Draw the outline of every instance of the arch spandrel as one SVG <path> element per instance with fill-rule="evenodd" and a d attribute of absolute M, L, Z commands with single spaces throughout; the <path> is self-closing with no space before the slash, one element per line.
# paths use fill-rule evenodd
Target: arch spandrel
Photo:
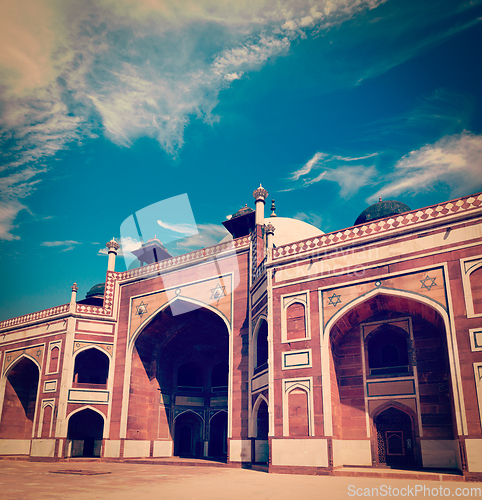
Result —
<path fill-rule="evenodd" d="M 45 345 L 41 345 L 28 348 L 11 351 L 7 351 L 5 354 L 5 361 L 4 365 L 3 374 L 7 373 L 10 368 L 19 358 L 23 356 L 35 361 L 39 369 L 42 363 L 42 362 Z"/>
<path fill-rule="evenodd" d="M 132 340 L 141 325 L 147 325 L 156 315 L 160 311 L 169 306 L 175 315 L 187 312 L 186 303 L 192 310 L 201 307 L 219 312 L 228 324 L 231 324 L 232 310 L 232 275 L 224 275 L 185 285 L 181 285 L 131 299 L 129 340 Z M 177 301 L 182 305 L 177 311 L 176 307 Z"/>
<path fill-rule="evenodd" d="M 373 281 L 335 288 L 323 291 L 323 296 L 324 326 L 325 328 L 332 318 L 341 310 L 354 301 L 377 290 L 381 292 L 384 290 L 391 291 L 409 292 L 427 298 L 443 307 L 447 311 L 447 305 L 443 270 L 440 268 L 432 270 L 423 271 L 399 276 L 387 279 L 374 279 Z M 395 294 L 390 300 L 394 305 L 389 305 L 389 309 L 397 309 Z"/>

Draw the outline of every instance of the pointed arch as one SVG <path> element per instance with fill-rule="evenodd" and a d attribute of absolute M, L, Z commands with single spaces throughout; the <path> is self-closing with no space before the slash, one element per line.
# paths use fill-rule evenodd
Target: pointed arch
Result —
<path fill-rule="evenodd" d="M 221 413 L 225 413 L 227 416 L 228 412 L 226 410 L 222 409 L 218 411 L 214 413 L 212 413 L 214 414 L 210 416 L 209 421 L 210 421 L 217 415 Z"/>
<path fill-rule="evenodd" d="M 268 400 L 263 394 L 259 394 L 253 406 L 252 412 L 252 416 L 251 420 L 252 424 L 251 435 L 256 438 L 258 435 L 258 414 L 259 408 L 263 402 L 268 410 L 269 406 Z M 269 419 L 268 424 L 269 426 Z"/>
<path fill-rule="evenodd" d="M 68 414 L 66 418 L 67 423 L 68 423 L 71 417 L 75 414 L 88 409 L 92 410 L 102 416 L 105 425 L 106 420 L 106 416 L 98 409 L 90 405 L 86 405 L 81 407 L 77 408 Z"/>
<path fill-rule="evenodd" d="M 28 439 L 35 436 L 35 422 L 37 421 L 38 399 L 40 391 L 41 367 L 38 361 L 34 358 L 26 353 L 22 353 L 19 357 L 12 362 L 6 369 L 0 381 L 0 436 L 11 438 Z"/>
<path fill-rule="evenodd" d="M 323 333 L 322 342 L 322 371 L 323 387 L 331 388 L 330 349 L 331 334 L 338 322 L 350 312 L 362 304 L 380 296 L 397 297 L 417 303 L 428 308 L 420 310 L 426 313 L 427 317 L 421 316 L 431 323 L 438 317 L 441 321 L 445 331 L 452 388 L 455 410 L 456 423 L 459 434 L 467 434 L 467 423 L 463 395 L 457 344 L 454 324 L 445 307 L 437 301 L 423 295 L 408 291 L 379 287 L 351 301 L 334 314 L 328 321 L 325 326 L 321 325 Z M 325 415 L 324 424 L 325 435 L 333 436 L 333 428 L 331 398 L 331 390 L 322 390 L 323 406 Z"/>
<path fill-rule="evenodd" d="M 222 319 L 227 327 L 228 333 L 231 337 L 231 323 L 220 310 L 204 302 L 191 298 L 180 295 L 166 302 L 158 308 L 136 328 L 130 337 L 128 344 L 130 353 L 132 353 L 133 348 L 137 339 L 142 332 L 151 322 L 155 320 L 156 316 L 177 302 L 184 302 L 196 306 L 196 308 L 204 308 L 214 313 Z"/>
<path fill-rule="evenodd" d="M 72 411 L 67 417 L 67 437 L 69 444 L 68 456 L 100 457 L 103 439 L 107 436 L 106 416 L 96 408 L 90 405 L 86 405 Z M 82 419 L 82 413 L 85 413 Z"/>
<path fill-rule="evenodd" d="M 190 409 L 187 409 L 177 414 L 174 418 L 174 422 L 182 415 L 189 413 L 193 414 L 199 418 L 202 422 L 204 422 L 204 418 L 196 412 Z"/>
<path fill-rule="evenodd" d="M 27 353 L 22 353 L 19 357 L 14 360 L 11 364 L 7 366 L 5 371 L 4 373 L 4 377 L 8 376 L 8 374 L 12 369 L 14 367 L 23 359 L 27 359 L 33 362 L 37 367 L 39 371 L 39 376 L 41 371 L 41 366 L 39 362 L 32 356 Z"/>

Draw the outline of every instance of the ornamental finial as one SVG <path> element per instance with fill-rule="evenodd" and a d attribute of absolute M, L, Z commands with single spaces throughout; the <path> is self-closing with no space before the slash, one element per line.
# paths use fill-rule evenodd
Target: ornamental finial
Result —
<path fill-rule="evenodd" d="M 78 291 L 78 287 L 76 282 L 75 281 L 71 287 L 72 292 L 76 292 Z"/>
<path fill-rule="evenodd" d="M 260 183 L 260 187 L 253 192 L 253 197 L 254 197 L 256 201 L 260 200 L 264 202 L 268 195 L 268 192 L 263 188 L 261 184 Z"/>
<path fill-rule="evenodd" d="M 265 226 L 265 229 L 267 234 L 274 234 L 275 230 L 275 226 L 270 222 Z"/>
<path fill-rule="evenodd" d="M 112 238 L 111 241 L 110 241 L 106 243 L 106 247 L 108 248 L 109 252 L 112 251 L 118 252 L 117 251 L 120 247 L 120 245 L 116 242 L 114 238 Z"/>
<path fill-rule="evenodd" d="M 277 217 L 276 213 L 275 212 L 275 201 L 276 200 L 272 199 L 271 210 L 272 213 L 271 213 L 270 217 Z"/>

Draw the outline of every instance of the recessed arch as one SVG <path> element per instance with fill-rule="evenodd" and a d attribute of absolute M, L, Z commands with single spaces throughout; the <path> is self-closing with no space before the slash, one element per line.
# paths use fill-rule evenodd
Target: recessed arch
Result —
<path fill-rule="evenodd" d="M 112 353 L 109 353 L 109 351 L 98 346 L 98 345 L 93 344 L 91 345 L 87 345 L 80 348 L 74 352 L 74 357 L 73 355 L 74 360 L 81 353 L 87 350 L 91 349 L 95 349 L 99 351 L 107 356 L 111 359 L 112 359 Z"/>
<path fill-rule="evenodd" d="M 254 373 L 264 370 L 267 366 L 269 354 L 268 347 L 268 323 L 265 315 L 262 315 L 257 321 L 252 340 L 252 353 L 253 369 Z"/>
<path fill-rule="evenodd" d="M 102 349 L 96 346 L 89 346 L 84 349 L 77 351 L 73 357 L 74 369 L 73 380 L 74 384 L 92 384 L 105 386 L 107 383 L 111 361 L 110 356 Z"/>
<path fill-rule="evenodd" d="M 67 422 L 67 438 L 70 445 L 69 450 L 69 456 L 100 457 L 101 453 L 102 442 L 107 430 L 105 424 L 106 418 L 104 414 L 97 409 L 88 404 L 73 411 L 68 415 Z"/>
<path fill-rule="evenodd" d="M 187 409 L 177 414 L 174 418 L 174 422 L 182 415 L 187 413 L 191 413 L 198 417 L 202 422 L 204 422 L 204 418 L 198 413 L 190 409 Z"/>
<path fill-rule="evenodd" d="M 37 417 L 38 397 L 40 390 L 40 365 L 34 358 L 23 352 L 10 366 L 8 366 L 1 381 L 2 401 L 0 427 L 0 437 L 23 439 L 29 439 L 34 436 L 35 430 L 35 424 Z"/>
<path fill-rule="evenodd" d="M 14 360 L 11 364 L 7 366 L 5 372 L 4 371 L 4 376 L 8 376 L 8 374 L 18 363 L 24 359 L 27 359 L 31 361 L 36 365 L 38 369 L 40 375 L 41 366 L 39 362 L 32 356 L 27 353 L 22 353 L 19 357 Z"/>
<path fill-rule="evenodd" d="M 216 308 L 208 304 L 198 300 L 180 295 L 166 302 L 158 308 L 136 328 L 129 340 L 129 352 L 132 353 L 133 348 L 137 339 L 142 332 L 151 322 L 155 320 L 157 315 L 176 303 L 177 302 L 185 302 L 189 304 L 194 305 L 198 308 L 204 308 L 214 313 L 222 319 L 226 326 L 229 335 L 231 336 L 231 324 L 224 314 Z"/>
<path fill-rule="evenodd" d="M 259 394 L 252 408 L 251 415 L 251 435 L 254 437 L 258 436 L 257 435 L 257 416 L 259 407 L 262 402 L 267 403 L 265 404 L 269 407 L 268 399 L 262 394 Z"/>
<path fill-rule="evenodd" d="M 430 298 L 423 295 L 411 292 L 380 287 L 358 297 L 345 305 L 329 319 L 324 329 L 324 339 L 328 339 L 332 329 L 341 318 L 361 304 L 367 302 L 376 297 L 385 295 L 391 297 L 398 297 L 417 302 L 430 307 L 439 313 L 444 322 L 446 327 L 450 328 L 448 315 L 445 307 L 438 302 Z"/>
<path fill-rule="evenodd" d="M 381 287 L 373 290 L 355 299 L 336 312 L 328 321 L 324 329 L 322 344 L 322 376 L 324 380 L 323 387 L 330 387 L 331 381 L 330 353 L 332 337 L 336 336 L 337 342 L 356 324 L 360 324 L 369 319 L 375 313 L 368 307 L 359 307 L 366 303 L 386 296 L 389 306 L 385 310 L 418 317 L 427 321 L 440 329 L 445 337 L 449 369 L 456 423 L 459 434 L 467 434 L 467 424 L 465 412 L 465 404 L 463 399 L 458 350 L 453 322 L 444 306 L 437 301 L 416 293 L 400 290 L 389 289 Z M 323 390 L 323 405 L 326 417 L 324 423 L 326 435 L 333 435 L 332 404 L 332 396 L 330 390 Z M 349 314 L 354 315 L 351 322 Z M 400 299 L 394 302 L 393 298 Z M 383 311 L 383 306 L 379 311 Z"/>

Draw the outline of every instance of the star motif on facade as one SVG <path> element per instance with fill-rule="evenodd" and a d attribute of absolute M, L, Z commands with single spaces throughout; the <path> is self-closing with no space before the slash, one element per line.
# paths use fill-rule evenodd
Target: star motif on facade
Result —
<path fill-rule="evenodd" d="M 226 296 L 225 290 L 225 286 L 220 286 L 218 283 L 215 288 L 211 289 L 210 289 L 212 293 L 211 295 L 211 299 L 213 299 L 217 301 L 219 301 L 219 299 Z"/>
<path fill-rule="evenodd" d="M 8 355 L 6 359 L 8 363 L 9 362 L 11 361 L 11 355 Z"/>
<path fill-rule="evenodd" d="M 433 286 L 437 286 L 436 282 L 435 284 L 436 277 L 431 278 L 428 274 L 423 280 L 419 280 L 422 284 L 421 288 L 424 289 L 424 288 L 430 291 Z"/>
<path fill-rule="evenodd" d="M 38 351 L 37 349 L 36 356 L 39 357 L 40 357 L 42 353 L 43 352 L 39 349 Z"/>
<path fill-rule="evenodd" d="M 341 303 L 340 295 L 337 295 L 336 293 L 332 293 L 334 294 L 330 297 L 328 297 L 329 301 L 329 305 L 330 304 L 336 307 L 339 303 Z"/>
<path fill-rule="evenodd" d="M 136 311 L 135 315 L 138 315 L 142 320 L 142 316 L 147 313 L 147 305 L 149 304 L 145 304 L 143 301 L 138 305 L 136 307 L 137 311 Z"/>

